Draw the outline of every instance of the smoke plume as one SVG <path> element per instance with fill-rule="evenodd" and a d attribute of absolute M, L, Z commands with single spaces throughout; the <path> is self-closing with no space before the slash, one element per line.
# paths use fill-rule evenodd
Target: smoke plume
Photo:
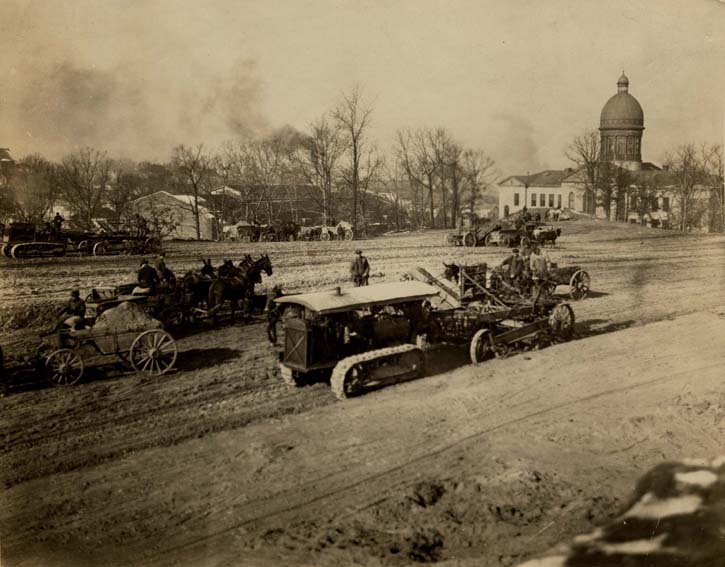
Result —
<path fill-rule="evenodd" d="M 254 60 L 235 50 L 223 49 L 225 26 L 218 21 L 186 9 L 182 12 L 163 2 L 43 3 L 31 4 L 10 2 L 0 7 L 0 50 L 6 62 L 0 68 L 0 147 L 9 147 L 16 158 L 35 151 L 55 159 L 79 147 L 88 146 L 108 151 L 113 156 L 141 159 L 166 160 L 175 145 L 201 143 L 214 145 L 232 137 L 253 135 L 267 129 L 260 110 L 261 87 Z"/>

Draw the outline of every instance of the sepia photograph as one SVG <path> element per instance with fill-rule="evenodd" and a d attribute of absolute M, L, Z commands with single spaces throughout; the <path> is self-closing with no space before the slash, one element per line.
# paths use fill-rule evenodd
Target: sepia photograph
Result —
<path fill-rule="evenodd" d="M 0 5 L 0 567 L 725 567 L 725 0 L 207 0 L 1 0 Z"/>

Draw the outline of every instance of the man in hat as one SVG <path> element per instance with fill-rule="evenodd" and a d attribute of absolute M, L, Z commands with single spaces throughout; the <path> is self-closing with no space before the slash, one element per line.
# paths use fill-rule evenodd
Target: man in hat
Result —
<path fill-rule="evenodd" d="M 355 250 L 355 257 L 352 262 L 350 269 L 352 281 L 356 287 L 367 286 L 369 277 L 370 269 L 368 259 L 362 254 L 362 250 Z"/>
<path fill-rule="evenodd" d="M 176 283 L 176 279 L 174 273 L 166 266 L 166 252 L 161 252 L 157 258 L 155 264 L 155 268 L 160 279 L 161 285 L 169 290 L 174 290 Z"/>
<path fill-rule="evenodd" d="M 139 287 L 135 288 L 133 292 L 135 294 L 152 294 L 156 292 L 156 288 L 159 281 L 159 276 L 157 272 L 149 263 L 147 259 L 143 259 L 138 272 L 138 278 Z"/>
<path fill-rule="evenodd" d="M 85 301 L 80 298 L 80 291 L 74 288 L 71 292 L 71 297 L 61 310 L 58 312 L 56 325 L 54 331 L 63 326 L 66 326 L 77 330 L 83 328 L 86 309 Z"/>
<path fill-rule="evenodd" d="M 59 236 L 61 232 L 62 226 L 64 219 L 60 214 L 61 213 L 56 212 L 54 217 L 52 221 L 53 231 L 56 236 Z"/>
<path fill-rule="evenodd" d="M 265 311 L 267 314 L 267 334 L 269 342 L 273 345 L 277 345 L 277 331 L 276 327 L 281 317 L 282 306 L 274 300 L 283 296 L 282 288 L 278 283 L 268 292 L 266 302 Z"/>
<path fill-rule="evenodd" d="M 501 266 L 506 268 L 505 274 L 512 285 L 518 288 L 519 280 L 524 276 L 525 266 L 523 258 L 519 254 L 519 248 L 514 248 L 511 255 L 504 260 L 501 264 Z"/>

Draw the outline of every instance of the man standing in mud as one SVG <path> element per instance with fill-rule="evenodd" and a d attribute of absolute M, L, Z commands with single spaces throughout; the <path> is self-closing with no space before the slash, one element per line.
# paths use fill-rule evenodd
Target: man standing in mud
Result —
<path fill-rule="evenodd" d="M 281 317 L 281 313 L 282 307 L 275 300 L 283 295 L 281 287 L 277 283 L 268 294 L 265 309 L 268 321 L 267 326 L 267 334 L 269 342 L 275 347 L 277 343 L 277 331 L 276 327 Z"/>
<path fill-rule="evenodd" d="M 369 277 L 370 267 L 367 258 L 363 256 L 362 251 L 358 249 L 355 252 L 356 256 L 352 262 L 350 268 L 352 281 L 356 287 L 367 286 Z"/>

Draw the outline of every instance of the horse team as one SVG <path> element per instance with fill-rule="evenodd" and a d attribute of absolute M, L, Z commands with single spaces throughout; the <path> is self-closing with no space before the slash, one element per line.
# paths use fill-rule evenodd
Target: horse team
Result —
<path fill-rule="evenodd" d="M 236 265 L 230 260 L 226 260 L 216 270 L 213 266 L 210 259 L 202 260 L 203 265 L 200 270 L 191 270 L 184 275 L 181 281 L 184 305 L 186 309 L 212 317 L 216 323 L 221 307 L 228 301 L 230 305 L 232 322 L 237 311 L 241 311 L 245 321 L 248 321 L 252 314 L 255 285 L 261 283 L 261 275 L 263 271 L 267 276 L 271 276 L 273 272 L 270 257 L 266 254 L 255 260 L 248 254 Z"/>

